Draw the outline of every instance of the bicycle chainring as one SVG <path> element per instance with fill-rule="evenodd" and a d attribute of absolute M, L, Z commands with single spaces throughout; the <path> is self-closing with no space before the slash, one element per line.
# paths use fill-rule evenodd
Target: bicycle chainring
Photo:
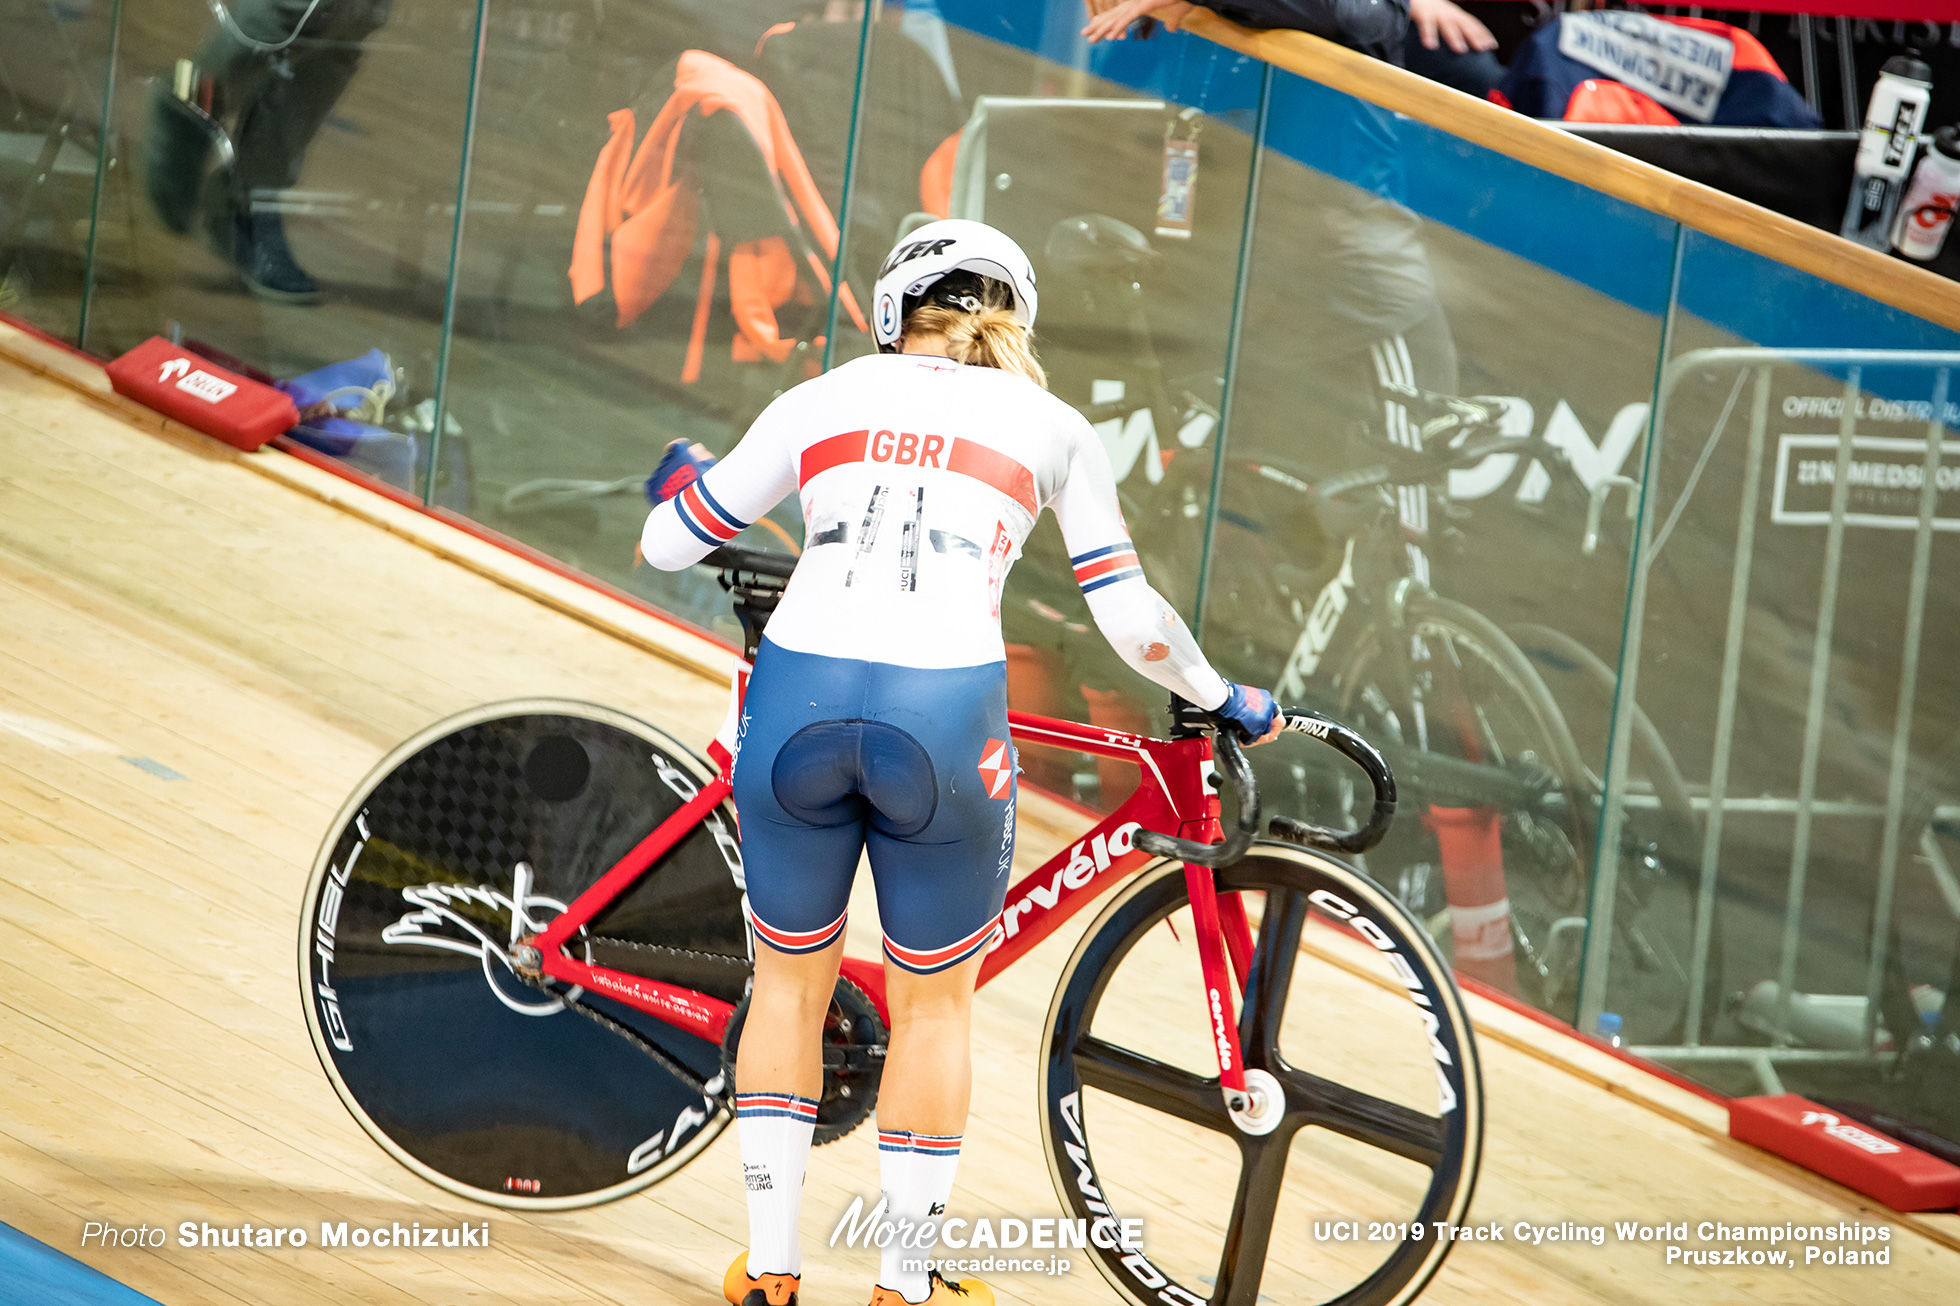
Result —
<path fill-rule="evenodd" d="M 871 1115 L 875 1107 L 889 1035 L 870 998 L 851 981 L 840 976 L 824 1021 L 822 1048 L 824 1062 L 823 1083 L 813 1144 L 822 1145 L 843 1138 Z M 731 1099 L 738 1090 L 735 1074 L 738 1046 L 752 997 L 745 993 L 731 1019 L 722 1046 L 724 1081 Z"/>

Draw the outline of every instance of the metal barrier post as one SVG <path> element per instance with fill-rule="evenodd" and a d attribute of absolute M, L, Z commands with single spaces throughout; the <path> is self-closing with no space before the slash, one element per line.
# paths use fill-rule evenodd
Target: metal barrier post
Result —
<path fill-rule="evenodd" d="M 1644 645 L 1644 621 L 1648 580 L 1653 566 L 1657 496 L 1653 489 L 1658 478 L 1668 400 L 1669 356 L 1680 298 L 1685 229 L 1677 227 L 1674 237 L 1667 307 L 1662 323 L 1653 406 L 1649 413 L 1633 545 L 1634 552 L 1623 626 L 1619 676 L 1613 694 L 1601 799 L 1600 821 L 1595 840 L 1584 947 L 1581 959 L 1576 1022 L 1581 1031 L 1596 1031 L 1604 1005 L 1612 948 L 1622 831 L 1639 668 Z"/>
<path fill-rule="evenodd" d="M 1732 573 L 1708 803 L 1698 890 L 1685 1034 L 1687 1047 L 1699 1046 L 1711 947 L 1719 862 L 1749 586 L 1760 492 L 1772 364 L 1759 365 L 1752 402 L 1746 467 Z"/>
<path fill-rule="evenodd" d="M 1875 1046 L 1880 992 L 1889 943 L 1889 925 L 1896 877 L 1907 768 L 1916 687 L 1944 431 L 1944 413 L 1951 371 L 1943 367 L 1936 373 L 1913 555 L 1882 839 L 1879 873 L 1866 982 L 1865 1047 Z"/>
<path fill-rule="evenodd" d="M 1784 934 L 1779 970 L 1779 994 L 1771 1045 L 1781 1048 L 1789 1045 L 1789 1024 L 1807 878 L 1817 770 L 1821 754 L 1823 721 L 1841 566 L 1853 444 L 1857 422 L 1857 404 L 1862 368 L 1854 365 L 1847 369 L 1813 652 L 1800 766 L 1797 812 L 1786 901 Z"/>
<path fill-rule="evenodd" d="M 1870 1063 L 1874 1059 L 1877 1007 L 1889 950 L 1889 919 L 1895 894 L 1910 755 L 1912 721 L 1944 450 L 1945 408 L 1960 352 L 1838 349 L 1774 349 L 1752 347 L 1695 350 L 1668 362 L 1657 390 L 1656 436 L 1667 399 L 1685 376 L 1714 366 L 1734 365 L 1757 370 L 1727 631 L 1698 890 L 1688 1021 L 1683 1045 L 1634 1046 L 1630 1052 L 1662 1061 L 1751 1065 L 1768 1092 L 1782 1091 L 1777 1065 Z M 1817 799 L 1816 788 L 1855 440 L 1859 384 L 1865 368 L 1907 366 L 1936 372 L 1923 472 L 1885 804 Z M 1782 365 L 1847 368 L 1839 432 L 1797 797 L 1729 797 L 1735 707 L 1767 436 L 1771 375 Z M 1706 1000 L 1724 814 L 1729 810 L 1792 813 L 1796 819 L 1779 967 L 1779 990 L 1770 1046 L 1703 1046 L 1696 1014 Z M 1883 815 L 1884 828 L 1866 984 L 1865 1046 L 1857 1050 L 1793 1047 L 1790 1027 L 1813 818 Z M 1604 996 L 1604 966 L 1595 977 L 1594 1011 Z M 1960 888 L 1947 894 L 1960 913 Z"/>

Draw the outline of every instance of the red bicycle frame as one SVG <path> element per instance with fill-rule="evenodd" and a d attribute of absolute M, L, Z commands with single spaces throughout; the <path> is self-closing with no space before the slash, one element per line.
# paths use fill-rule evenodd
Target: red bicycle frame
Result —
<path fill-rule="evenodd" d="M 1220 801 L 1207 782 L 1212 770 L 1211 740 L 1204 736 L 1165 740 L 1019 712 L 1008 713 L 1015 742 L 1053 746 L 1134 763 L 1141 773 L 1136 791 L 1080 839 L 1008 888 L 997 937 L 983 960 L 977 984 L 984 985 L 1050 935 L 1117 880 L 1156 859 L 1132 846 L 1138 830 L 1153 830 L 1206 844 L 1221 840 Z M 565 946 L 731 793 L 730 766 L 724 760 L 721 771 L 578 897 L 535 938 L 544 975 L 600 993 L 650 1017 L 719 1043 L 733 1014 L 733 1005 L 692 989 L 576 960 Z M 1187 863 L 1184 867 L 1205 989 L 1205 1014 L 1218 1046 L 1222 1086 L 1241 1094 L 1245 1086 L 1227 958 L 1242 992 L 1251 964 L 1252 933 L 1240 895 L 1216 893 L 1211 868 Z M 889 1024 L 882 967 L 871 960 L 845 958 L 842 972 L 867 993 Z"/>

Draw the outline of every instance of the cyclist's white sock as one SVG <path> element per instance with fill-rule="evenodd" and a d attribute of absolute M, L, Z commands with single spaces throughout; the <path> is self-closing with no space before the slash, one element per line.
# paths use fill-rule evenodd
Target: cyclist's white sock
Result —
<path fill-rule="evenodd" d="M 737 1122 L 750 1225 L 747 1273 L 752 1277 L 767 1273 L 800 1275 L 801 1255 L 798 1222 L 805 1173 L 817 1115 L 817 1101 L 792 1094 L 758 1092 L 736 1094 Z"/>
<path fill-rule="evenodd" d="M 901 1269 L 906 1261 L 917 1261 L 932 1257 L 937 1241 L 936 1226 L 943 1218 L 950 1197 L 959 1156 L 961 1137 L 881 1129 L 879 1137 L 881 1178 L 889 1220 L 915 1224 L 932 1219 L 936 1228 L 932 1240 L 893 1238 L 881 1251 L 878 1285 L 898 1291 L 908 1302 L 923 1302 L 931 1291 L 927 1271 Z M 900 1246 L 901 1241 L 911 1241 L 916 1245 Z"/>

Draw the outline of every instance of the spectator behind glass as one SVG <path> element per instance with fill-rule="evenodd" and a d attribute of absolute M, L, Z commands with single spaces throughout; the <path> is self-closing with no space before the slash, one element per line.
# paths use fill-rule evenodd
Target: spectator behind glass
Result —
<path fill-rule="evenodd" d="M 1496 39 L 1482 22 L 1449 0 L 1338 0 L 1208 0 L 1202 5 L 1229 20 L 1253 28 L 1302 30 L 1410 70 L 1481 99 L 1502 79 L 1505 69 L 1495 58 Z M 1147 16 L 1175 32 L 1194 6 L 1181 0 L 1087 0 L 1092 20 L 1083 30 L 1090 42 L 1124 38 L 1130 25 Z"/>
<path fill-rule="evenodd" d="M 1400 64 L 1411 0 L 1211 0 L 1199 6 L 1176 0 L 1086 0 L 1092 18 L 1082 32 L 1092 44 L 1102 40 L 1123 39 L 1131 25 L 1144 18 L 1153 18 L 1175 32 L 1194 7 L 1206 8 L 1235 23 L 1254 28 L 1302 30 L 1391 63 Z"/>
<path fill-rule="evenodd" d="M 1302 436 L 1293 426 L 1255 422 L 1232 434 L 1234 457 L 1256 458 L 1311 478 L 1379 456 L 1379 441 L 1420 449 L 1419 418 L 1407 406 L 1416 391 L 1455 392 L 1459 381 L 1457 353 L 1422 237 L 1422 220 L 1406 205 L 1407 182 L 1395 115 L 1361 99 L 1339 96 L 1333 112 L 1307 126 L 1332 164 L 1328 175 L 1283 172 L 1267 184 L 1295 186 L 1288 209 L 1289 258 L 1298 259 L 1296 276 L 1254 279 L 1247 301 L 1247 338 L 1269 341 L 1245 367 L 1268 367 L 1301 410 L 1321 413 L 1320 435 Z M 1301 29 L 1394 64 L 1400 62 L 1408 32 L 1401 0 L 1233 0 L 1205 6 L 1236 22 Z M 1087 0 L 1093 16 L 1084 33 L 1090 41 L 1120 38 L 1138 18 L 1151 17 L 1176 31 L 1194 6 L 1155 0 Z M 1399 501 L 1417 579 L 1429 584 L 1427 488 L 1414 485 Z"/>
<path fill-rule="evenodd" d="M 1484 23 L 1450 0 L 1410 0 L 1410 27 L 1404 45 L 1404 65 L 1412 72 L 1484 100 L 1503 78 L 1507 70 L 1494 53 L 1499 42 Z"/>
<path fill-rule="evenodd" d="M 239 0 L 231 5 L 213 5 L 220 19 L 195 59 L 195 72 L 206 82 L 192 91 L 211 117 L 185 111 L 166 82 L 158 85 L 146 177 L 147 192 L 161 221 L 174 232 L 188 232 L 201 217 L 213 246 L 234 264 L 252 294 L 275 303 L 310 304 L 319 300 L 319 283 L 294 261 L 278 211 L 253 212 L 253 193 L 285 190 L 297 184 L 306 150 L 355 73 L 365 39 L 387 21 L 392 0 Z M 235 161 L 204 184 L 204 166 L 214 121 L 229 124 Z"/>

